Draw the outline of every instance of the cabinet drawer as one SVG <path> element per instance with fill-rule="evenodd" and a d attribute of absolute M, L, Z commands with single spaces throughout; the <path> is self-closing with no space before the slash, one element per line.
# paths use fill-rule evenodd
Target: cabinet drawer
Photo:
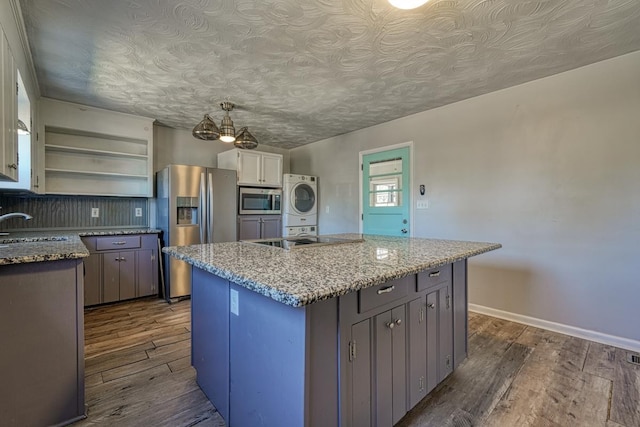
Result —
<path fill-rule="evenodd" d="M 141 240 L 139 234 L 134 236 L 118 236 L 100 237 L 96 238 L 96 250 L 100 251 L 109 250 L 115 250 L 135 248 L 139 248 L 141 245 Z"/>
<path fill-rule="evenodd" d="M 447 282 L 451 282 L 452 274 L 452 264 L 448 264 L 443 266 L 435 268 L 418 273 L 417 280 L 416 290 L 419 292 L 430 288 L 439 284 Z"/>
<path fill-rule="evenodd" d="M 358 291 L 358 312 L 362 313 L 385 304 L 408 296 L 409 282 L 416 277 L 412 275 L 404 278 L 391 281 L 372 287 Z"/>

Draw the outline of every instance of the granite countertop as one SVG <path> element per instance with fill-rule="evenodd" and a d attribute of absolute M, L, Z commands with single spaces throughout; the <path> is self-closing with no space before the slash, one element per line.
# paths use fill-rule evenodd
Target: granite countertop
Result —
<path fill-rule="evenodd" d="M 6 236 L 0 236 L 0 265 L 16 264 L 81 258 L 89 256 L 89 252 L 82 242 L 81 237 L 92 236 L 101 236 L 133 234 L 161 233 L 156 229 L 98 229 L 96 230 L 60 230 L 13 232 Z"/>
<path fill-rule="evenodd" d="M 493 243 L 379 236 L 352 234 L 332 235 L 342 238 L 363 238 L 364 242 L 300 248 L 289 250 L 246 242 L 237 242 L 171 247 L 165 247 L 163 251 L 190 264 L 290 306 L 301 306 L 386 282 L 425 270 L 454 262 L 500 248 L 501 244 Z"/>

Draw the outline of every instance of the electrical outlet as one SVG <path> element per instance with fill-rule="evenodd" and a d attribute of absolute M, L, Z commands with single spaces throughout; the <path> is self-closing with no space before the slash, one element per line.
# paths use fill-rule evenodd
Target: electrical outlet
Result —
<path fill-rule="evenodd" d="M 99 218 L 99 208 L 94 207 L 92 208 L 91 209 L 91 217 L 94 218 Z"/>
<path fill-rule="evenodd" d="M 419 209 L 428 209 L 428 200 L 426 199 L 423 200 L 419 200 L 418 199 L 416 208 Z"/>
<path fill-rule="evenodd" d="M 135 217 L 142 217 L 142 208 L 135 208 Z"/>
<path fill-rule="evenodd" d="M 325 208 L 325 211 L 328 215 L 330 212 L 330 207 L 327 205 Z"/>
<path fill-rule="evenodd" d="M 230 292 L 230 312 L 235 315 L 239 317 L 239 294 L 237 290 L 231 289 Z"/>

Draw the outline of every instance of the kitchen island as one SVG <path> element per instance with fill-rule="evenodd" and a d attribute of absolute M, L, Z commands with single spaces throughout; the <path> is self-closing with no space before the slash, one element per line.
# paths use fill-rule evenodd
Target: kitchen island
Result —
<path fill-rule="evenodd" d="M 242 242 L 163 248 L 164 252 L 192 264 L 192 363 L 196 370 L 199 385 L 230 426 L 393 426 L 467 356 L 467 258 L 500 248 L 500 244 L 380 236 L 340 235 L 341 238 L 363 238 L 362 242 L 320 246 L 309 246 L 291 250 Z"/>

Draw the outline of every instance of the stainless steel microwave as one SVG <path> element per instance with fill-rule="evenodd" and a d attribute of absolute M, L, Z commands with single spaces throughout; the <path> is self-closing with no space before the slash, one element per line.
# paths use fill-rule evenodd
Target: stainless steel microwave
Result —
<path fill-rule="evenodd" d="M 239 187 L 239 214 L 281 214 L 282 189 L 277 189 L 253 188 L 250 187 Z"/>

